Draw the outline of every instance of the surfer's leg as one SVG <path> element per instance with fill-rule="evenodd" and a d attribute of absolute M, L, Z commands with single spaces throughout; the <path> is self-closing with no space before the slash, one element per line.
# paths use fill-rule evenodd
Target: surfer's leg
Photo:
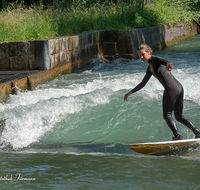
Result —
<path fill-rule="evenodd" d="M 193 132 L 196 136 L 196 138 L 200 138 L 200 132 L 198 128 L 188 119 L 183 116 L 183 90 L 182 92 L 179 97 L 178 97 L 175 105 L 174 114 L 177 121 L 178 121 L 189 128 L 189 129 L 193 131 Z"/>
<path fill-rule="evenodd" d="M 175 102 L 172 96 L 171 98 L 169 94 L 166 90 L 163 95 L 163 117 L 168 125 L 169 127 L 172 131 L 174 135 L 173 140 L 181 140 L 182 138 L 182 136 L 180 135 L 175 122 L 173 118 L 172 117 L 172 112 L 174 108 L 175 104 Z"/>

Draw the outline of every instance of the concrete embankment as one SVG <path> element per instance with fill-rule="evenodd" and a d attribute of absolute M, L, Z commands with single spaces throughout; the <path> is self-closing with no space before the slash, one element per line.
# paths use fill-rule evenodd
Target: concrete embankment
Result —
<path fill-rule="evenodd" d="M 114 55 L 118 54 L 125 58 L 136 59 L 137 57 L 137 49 L 140 43 L 145 43 L 152 47 L 154 50 L 162 49 L 175 42 L 196 34 L 200 32 L 198 25 L 194 23 L 188 27 L 183 21 L 173 26 L 169 25 L 164 25 L 147 28 L 136 29 L 132 30 L 118 30 L 96 31 L 92 31 L 71 36 L 65 36 L 53 39 L 40 40 L 21 42 L 0 42 L 0 102 L 5 101 L 9 94 L 16 94 L 16 89 L 29 90 L 33 90 L 36 86 L 54 78 L 60 74 L 69 73 L 86 65 L 94 58 L 97 58 L 99 54 L 109 59 Z M 8 71 L 13 76 L 9 79 Z M 19 72 L 26 73 L 19 76 Z M 6 75 L 8 80 L 4 80 Z M 19 77 L 13 77 L 14 74 Z"/>

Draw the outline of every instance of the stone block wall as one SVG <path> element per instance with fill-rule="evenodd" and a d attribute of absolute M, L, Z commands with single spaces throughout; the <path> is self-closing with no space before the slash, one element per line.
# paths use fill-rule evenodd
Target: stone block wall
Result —
<path fill-rule="evenodd" d="M 61 37 L 49 40 L 49 69 L 55 68 L 56 66 L 63 65 L 68 63 L 72 63 L 74 68 L 74 69 L 79 68 L 80 68 L 81 64 L 83 64 L 96 57 L 97 56 L 98 36 L 98 31 L 93 31 L 95 32 L 91 32 L 83 33 L 78 35 Z"/>
<path fill-rule="evenodd" d="M 130 30 L 130 33 L 132 45 L 133 58 L 137 58 L 137 49 L 140 44 L 144 43 L 149 45 L 153 50 L 157 50 L 162 49 L 172 44 L 177 41 L 179 41 L 190 36 L 197 34 L 199 30 L 199 26 L 195 23 L 194 22 L 191 26 L 185 24 L 184 22 L 180 22 L 180 23 L 173 25 L 162 25 L 148 28 L 144 28 L 132 30 Z"/>
<path fill-rule="evenodd" d="M 132 47 L 130 35 L 130 31 L 128 30 L 110 30 L 106 31 L 101 31 L 99 37 L 99 47 L 98 51 L 100 55 L 101 54 L 105 56 L 110 56 L 114 55 L 119 54 L 124 57 L 127 57 L 132 58 Z"/>
<path fill-rule="evenodd" d="M 72 63 L 74 69 L 79 68 L 83 64 L 87 62 L 91 59 L 97 57 L 98 43 L 98 36 L 99 31 L 92 32 L 88 32 L 71 36 L 65 36 L 57 38 L 44 40 L 40 40 L 21 42 L 0 42 L 0 71 L 8 71 L 31 70 L 46 70 L 55 68 L 55 67 L 70 63 Z"/>
<path fill-rule="evenodd" d="M 33 42 L 0 42 L 0 70 L 2 71 L 6 71 L 27 70 L 31 70 L 35 69 L 34 49 L 34 47 Z"/>

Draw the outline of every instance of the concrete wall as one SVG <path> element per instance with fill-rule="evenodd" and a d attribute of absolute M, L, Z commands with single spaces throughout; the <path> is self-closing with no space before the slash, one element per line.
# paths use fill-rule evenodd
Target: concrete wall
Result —
<path fill-rule="evenodd" d="M 0 71 L 9 71 L 30 70 L 45 70 L 52 69 L 58 66 L 70 63 L 73 63 L 74 69 L 79 67 L 83 64 L 97 55 L 98 39 L 98 30 L 93 32 L 89 32 L 75 35 L 71 36 L 66 36 L 53 39 L 41 40 L 30 41 L 22 42 L 0 42 Z"/>

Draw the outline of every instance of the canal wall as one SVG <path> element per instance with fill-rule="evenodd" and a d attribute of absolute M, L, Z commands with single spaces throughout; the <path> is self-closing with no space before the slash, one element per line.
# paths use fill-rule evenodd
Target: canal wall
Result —
<path fill-rule="evenodd" d="M 79 68 L 81 64 L 82 64 L 91 59 L 96 55 L 98 43 L 98 30 L 93 32 L 89 32 L 81 34 L 70 36 L 66 36 L 52 39 L 21 42 L 0 42 L 0 71 L 9 71 L 30 70 L 48 70 L 64 64 L 73 63 L 73 66 Z"/>
<path fill-rule="evenodd" d="M 162 25 L 153 27 L 130 30 L 116 30 L 96 31 L 92 31 L 70 36 L 65 36 L 57 38 L 22 42 L 0 42 L 0 71 L 7 71 L 38 70 L 41 71 L 23 78 L 10 81 L 9 82 L 0 84 L 0 102 L 5 101 L 6 97 L 11 93 L 16 93 L 16 90 L 12 89 L 16 87 L 23 90 L 33 90 L 36 86 L 54 78 L 60 74 L 69 73 L 86 65 L 94 58 L 98 58 L 98 55 L 103 55 L 105 58 L 112 59 L 112 56 L 118 54 L 125 58 L 135 59 L 138 58 L 137 51 L 139 44 L 144 43 L 148 44 L 154 50 L 162 49 L 175 42 L 196 34 L 200 32 L 199 27 L 195 22 L 189 26 L 182 22 L 179 23 L 174 25 Z"/>

